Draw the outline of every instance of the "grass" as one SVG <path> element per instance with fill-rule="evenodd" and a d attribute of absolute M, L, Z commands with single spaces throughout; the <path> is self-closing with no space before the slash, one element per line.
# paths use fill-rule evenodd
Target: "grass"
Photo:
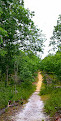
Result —
<path fill-rule="evenodd" d="M 12 104 L 14 101 L 18 101 L 18 99 L 21 103 L 21 100 L 27 100 L 32 93 L 34 92 L 36 87 L 35 86 L 35 85 L 30 84 L 32 83 L 26 83 L 28 84 L 23 83 L 20 85 L 16 85 L 16 94 L 15 91 L 15 86 L 11 86 L 5 87 L 3 82 L 0 82 L 0 109 L 4 108 L 8 105 L 8 101 L 11 100 Z M 27 86 L 26 87 L 26 85 L 27 85 Z"/>
<path fill-rule="evenodd" d="M 61 88 L 57 88 L 56 89 L 55 84 L 51 83 L 53 84 L 47 85 L 44 83 L 43 82 L 42 87 L 40 91 L 40 94 L 42 99 L 44 102 L 44 108 L 47 114 L 50 114 L 48 115 L 53 116 L 56 112 L 60 110 L 61 106 Z M 53 81 L 54 81 L 54 80 L 53 79 Z M 56 84 L 57 86 L 57 83 Z"/>
<path fill-rule="evenodd" d="M 50 95 L 50 97 L 47 101 L 46 99 L 45 105 L 45 109 L 48 114 L 50 114 L 50 116 L 52 116 L 60 109 L 61 105 L 61 89 L 56 89 L 53 91 L 52 92 Z"/>
<path fill-rule="evenodd" d="M 48 94 L 44 95 L 42 95 L 41 98 L 44 102 L 50 98 L 50 95 Z"/>

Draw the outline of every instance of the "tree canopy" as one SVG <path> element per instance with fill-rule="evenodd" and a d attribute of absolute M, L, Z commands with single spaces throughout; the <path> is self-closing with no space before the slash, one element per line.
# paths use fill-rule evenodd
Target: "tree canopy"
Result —
<path fill-rule="evenodd" d="M 59 49 L 57 50 L 61 51 L 61 15 L 59 15 L 59 17 L 57 21 L 57 25 L 55 27 L 54 25 L 53 36 L 52 35 L 51 40 L 50 45 L 53 45 L 54 50 L 55 49 Z"/>
<path fill-rule="evenodd" d="M 34 15 L 32 11 L 31 13 L 28 9 L 25 9 L 23 5 L 22 6 L 23 1 L 21 2 L 18 0 L 9 0 L 7 1 L 1 0 L 0 7 L 0 31 L 1 29 L 0 34 L 2 36 L 3 40 L 2 46 L 7 46 L 7 44 L 12 43 L 12 44 L 16 44 L 19 43 L 19 48 L 23 50 L 30 50 L 34 52 L 35 51 L 42 51 L 43 45 L 43 41 L 46 39 L 44 39 L 42 34 L 39 29 L 37 29 L 32 20 L 32 16 Z M 4 34 L 1 33 L 5 33 L 5 37 Z M 7 35 L 9 36 L 6 36 Z"/>

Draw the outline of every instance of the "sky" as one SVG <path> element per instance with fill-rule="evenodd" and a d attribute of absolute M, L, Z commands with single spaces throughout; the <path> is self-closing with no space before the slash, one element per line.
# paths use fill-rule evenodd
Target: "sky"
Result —
<path fill-rule="evenodd" d="M 47 41 L 45 43 L 45 47 L 46 45 L 43 56 L 41 57 L 44 58 L 48 53 L 49 47 L 48 47 L 50 39 L 50 36 L 51 38 L 53 31 L 55 25 L 56 27 L 58 16 L 59 18 L 59 14 L 61 14 L 61 0 L 24 0 L 24 7 L 29 9 L 30 11 L 34 11 L 35 13 L 35 17 L 34 15 L 33 20 L 36 26 L 37 24 L 38 28 L 41 28 L 39 29 L 44 31 L 42 32 L 46 35 Z"/>

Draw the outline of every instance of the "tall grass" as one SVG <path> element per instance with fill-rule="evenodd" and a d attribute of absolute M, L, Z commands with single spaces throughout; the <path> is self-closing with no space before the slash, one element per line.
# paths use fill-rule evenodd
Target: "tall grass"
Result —
<path fill-rule="evenodd" d="M 3 82 L 0 82 L 0 109 L 4 108 L 8 105 L 8 101 L 11 100 L 12 104 L 14 101 L 20 101 L 21 103 L 21 100 L 27 100 L 32 93 L 34 92 L 36 87 L 34 86 L 36 85 L 32 85 L 30 82 L 30 84 L 28 83 L 27 87 L 25 83 L 23 83 L 20 85 L 16 85 L 16 92 L 15 90 L 15 86 L 11 86 L 5 87 Z"/>

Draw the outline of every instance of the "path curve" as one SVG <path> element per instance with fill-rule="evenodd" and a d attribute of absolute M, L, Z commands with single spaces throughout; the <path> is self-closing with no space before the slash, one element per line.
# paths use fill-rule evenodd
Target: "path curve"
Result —
<path fill-rule="evenodd" d="M 33 94 L 29 99 L 27 104 L 23 105 L 24 106 L 22 110 L 16 115 L 14 116 L 16 117 L 12 117 L 12 121 L 40 121 L 44 120 L 45 121 L 49 121 L 48 118 L 48 117 L 45 113 L 44 115 L 43 109 L 44 105 L 42 100 L 41 100 L 39 95 L 38 94 L 40 90 L 42 82 L 42 76 L 39 71 L 38 75 L 38 79 L 37 86 L 36 90 Z"/>

